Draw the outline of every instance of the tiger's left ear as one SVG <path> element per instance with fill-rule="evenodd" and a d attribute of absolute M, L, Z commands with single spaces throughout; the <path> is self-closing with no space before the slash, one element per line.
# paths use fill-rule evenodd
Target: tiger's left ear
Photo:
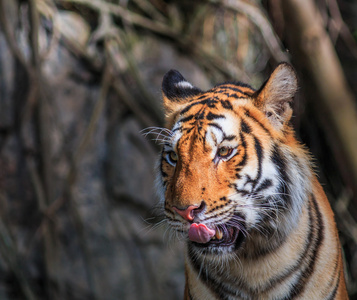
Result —
<path fill-rule="evenodd" d="M 178 71 L 174 70 L 170 70 L 170 71 L 166 73 L 163 79 L 162 85 L 162 89 L 163 101 L 166 116 L 168 116 L 172 113 L 178 110 L 184 105 L 191 101 L 192 97 L 201 93 L 201 90 L 195 87 L 184 78 Z"/>
<path fill-rule="evenodd" d="M 264 112 L 274 127 L 281 130 L 281 127 L 289 121 L 292 115 L 292 110 L 290 106 L 294 96 L 296 94 L 298 87 L 297 77 L 295 71 L 291 65 L 287 63 L 282 63 L 278 65 L 269 78 L 257 92 L 253 96 L 254 104 Z"/>

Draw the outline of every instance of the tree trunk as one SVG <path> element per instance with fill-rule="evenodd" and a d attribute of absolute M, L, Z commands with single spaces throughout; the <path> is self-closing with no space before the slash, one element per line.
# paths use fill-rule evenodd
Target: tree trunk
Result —
<path fill-rule="evenodd" d="M 308 76 L 305 81 L 310 80 L 313 87 L 312 93 L 314 97 L 315 105 L 319 111 L 317 115 L 324 116 L 323 119 L 328 120 L 323 126 L 326 126 L 325 131 L 329 133 L 330 144 L 334 152 L 337 159 L 346 183 L 357 195 L 357 115 L 356 111 L 355 100 L 348 86 L 341 66 L 331 41 L 324 27 L 321 16 L 312 0 L 284 0 L 282 3 L 286 27 L 287 37 L 291 52 L 293 52 L 298 61 L 295 64 L 300 71 Z"/>

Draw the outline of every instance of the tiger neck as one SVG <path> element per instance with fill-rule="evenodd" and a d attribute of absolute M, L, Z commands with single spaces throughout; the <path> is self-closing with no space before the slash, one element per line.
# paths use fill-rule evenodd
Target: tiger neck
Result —
<path fill-rule="evenodd" d="M 229 293 L 229 289 L 239 290 L 252 299 L 256 299 L 265 293 L 270 293 L 270 287 L 274 281 L 278 283 L 282 273 L 285 277 L 287 268 L 292 273 L 302 266 L 301 265 L 308 264 L 308 258 L 314 246 L 315 241 L 309 246 L 309 238 L 311 221 L 316 215 L 316 211 L 313 206 L 313 195 L 309 196 L 301 211 L 300 219 L 296 226 L 292 229 L 289 235 L 275 243 L 271 243 L 270 248 L 264 247 L 260 248 L 255 244 L 255 255 L 247 254 L 252 244 L 246 243 L 241 250 L 234 255 L 227 257 L 201 257 L 196 255 L 192 249 L 192 245 L 188 244 L 188 250 L 186 258 L 186 266 L 189 279 L 193 285 L 197 285 L 213 294 L 217 294 L 217 290 Z M 315 229 L 312 234 L 317 235 L 318 229 Z M 289 257 L 285 253 L 290 253 Z"/>

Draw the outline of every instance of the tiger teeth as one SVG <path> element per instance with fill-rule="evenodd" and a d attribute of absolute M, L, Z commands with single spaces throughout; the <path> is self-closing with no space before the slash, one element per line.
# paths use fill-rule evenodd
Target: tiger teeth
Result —
<path fill-rule="evenodd" d="M 221 240 L 223 236 L 223 232 L 219 229 L 217 227 L 215 237 L 219 240 Z"/>

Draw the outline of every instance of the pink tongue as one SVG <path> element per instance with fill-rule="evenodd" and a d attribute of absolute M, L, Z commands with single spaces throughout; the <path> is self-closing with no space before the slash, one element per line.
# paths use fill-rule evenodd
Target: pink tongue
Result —
<path fill-rule="evenodd" d="M 201 243 L 207 243 L 215 234 L 215 230 L 209 229 L 206 225 L 202 224 L 193 223 L 190 227 L 188 234 L 190 240 L 194 242 Z"/>

